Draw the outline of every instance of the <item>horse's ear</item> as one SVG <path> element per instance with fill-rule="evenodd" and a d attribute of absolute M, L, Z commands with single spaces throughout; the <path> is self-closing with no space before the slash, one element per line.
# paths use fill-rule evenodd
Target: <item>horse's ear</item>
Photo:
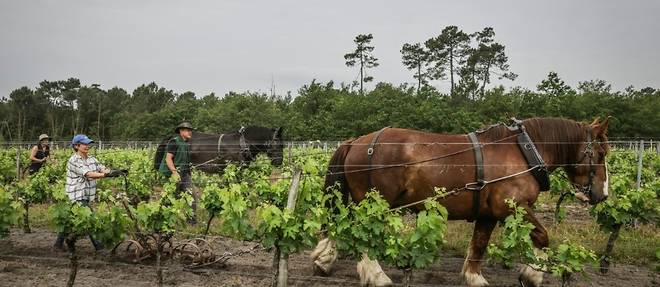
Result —
<path fill-rule="evenodd" d="M 282 137 L 283 127 L 280 127 L 276 129 L 275 133 L 275 137 L 279 138 Z"/>
<path fill-rule="evenodd" d="M 600 122 L 598 122 L 598 117 L 592 124 L 592 126 L 597 134 L 602 134 L 606 135 L 609 124 L 609 119 L 610 121 L 611 116 L 608 116 L 604 121 Z"/>

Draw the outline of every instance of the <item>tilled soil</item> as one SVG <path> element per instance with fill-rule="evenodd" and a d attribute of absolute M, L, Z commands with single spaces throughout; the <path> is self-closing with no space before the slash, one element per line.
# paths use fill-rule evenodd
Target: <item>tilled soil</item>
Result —
<path fill-rule="evenodd" d="M 56 235 L 47 229 L 36 228 L 32 234 L 24 234 L 18 229 L 13 230 L 9 238 L 0 241 L 0 286 L 64 286 L 68 277 L 69 269 L 68 253 L 53 250 L 52 246 Z M 272 261 L 273 252 L 258 249 L 254 252 L 231 258 L 225 266 L 213 265 L 193 270 L 186 270 L 181 263 L 175 260 L 164 260 L 164 284 L 171 286 L 270 286 L 273 275 Z M 154 259 L 147 259 L 139 263 L 133 263 L 125 258 L 111 255 L 108 251 L 95 254 L 88 239 L 82 239 L 77 245 L 81 259 L 75 286 L 154 286 L 156 281 L 156 270 Z M 309 259 L 309 250 L 300 254 L 291 255 L 289 263 L 289 286 L 359 286 L 359 280 L 356 270 L 356 260 L 349 258 L 340 259 L 336 264 L 333 275 L 329 277 L 315 276 Z M 646 267 L 623 265 L 614 265 L 607 275 L 602 275 L 593 269 L 589 269 L 588 274 L 589 278 L 577 277 L 570 286 L 660 286 L 660 278 L 658 274 Z M 459 275 L 463 262 L 463 258 L 444 258 L 430 268 L 414 271 L 412 281 L 414 286 L 463 286 Z M 484 264 L 482 273 L 492 286 L 517 286 L 517 271 L 504 269 L 500 266 Z M 220 255 L 226 252 L 236 252 L 253 248 L 255 243 L 237 241 L 215 236 L 211 241 L 215 253 Z M 396 284 L 403 281 L 403 273 L 399 270 L 384 266 L 385 271 Z M 546 274 L 543 286 L 561 286 L 561 281 Z"/>

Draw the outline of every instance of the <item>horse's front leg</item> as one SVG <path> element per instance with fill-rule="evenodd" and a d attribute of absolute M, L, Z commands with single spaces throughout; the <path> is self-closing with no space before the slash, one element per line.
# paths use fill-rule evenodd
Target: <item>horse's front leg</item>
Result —
<path fill-rule="evenodd" d="M 338 256 L 335 241 L 326 238 L 318 242 L 317 246 L 310 256 L 314 264 L 315 273 L 319 275 L 326 276 L 331 275 L 332 267 Z M 357 271 L 359 275 L 361 284 L 363 286 L 387 286 L 392 285 L 391 279 L 386 275 L 377 261 L 369 258 L 367 254 L 363 254 L 363 258 L 357 265 Z"/>
<path fill-rule="evenodd" d="M 462 276 L 464 277 L 465 281 L 468 286 L 486 286 L 489 284 L 482 275 L 480 270 L 482 259 L 487 247 L 493 230 L 498 220 L 482 218 L 477 220 L 476 221 L 473 236 L 467 251 L 466 259 L 465 260 L 462 271 Z"/>
<path fill-rule="evenodd" d="M 540 250 L 549 246 L 549 240 L 547 231 L 541 224 L 534 215 L 532 209 L 528 207 L 524 207 L 526 212 L 525 219 L 535 226 L 530 235 L 534 245 L 538 249 L 534 251 L 537 256 L 542 256 L 546 255 Z M 521 268 L 519 279 L 522 286 L 541 286 L 544 273 L 541 271 L 539 266 L 530 265 L 526 265 Z"/>

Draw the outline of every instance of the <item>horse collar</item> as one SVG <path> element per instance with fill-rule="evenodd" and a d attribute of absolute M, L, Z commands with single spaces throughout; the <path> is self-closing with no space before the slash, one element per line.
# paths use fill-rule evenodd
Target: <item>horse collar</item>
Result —
<path fill-rule="evenodd" d="M 217 156 L 219 159 L 221 152 L 221 150 L 222 140 L 225 134 L 220 134 L 218 140 L 217 148 L 218 156 Z"/>
<path fill-rule="evenodd" d="M 526 160 L 529 167 L 533 168 L 530 172 L 538 182 L 541 191 L 548 191 L 550 188 L 549 172 L 545 163 L 522 123 L 518 122 L 516 124 L 520 132 L 517 137 L 518 145 Z"/>

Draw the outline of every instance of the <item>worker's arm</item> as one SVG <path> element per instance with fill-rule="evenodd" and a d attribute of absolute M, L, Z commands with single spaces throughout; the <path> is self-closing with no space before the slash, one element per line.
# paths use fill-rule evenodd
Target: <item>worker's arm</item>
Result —
<path fill-rule="evenodd" d="M 173 162 L 174 154 L 168 152 L 166 155 L 166 164 L 168 168 L 172 173 L 173 175 L 178 176 L 178 172 Z"/>

